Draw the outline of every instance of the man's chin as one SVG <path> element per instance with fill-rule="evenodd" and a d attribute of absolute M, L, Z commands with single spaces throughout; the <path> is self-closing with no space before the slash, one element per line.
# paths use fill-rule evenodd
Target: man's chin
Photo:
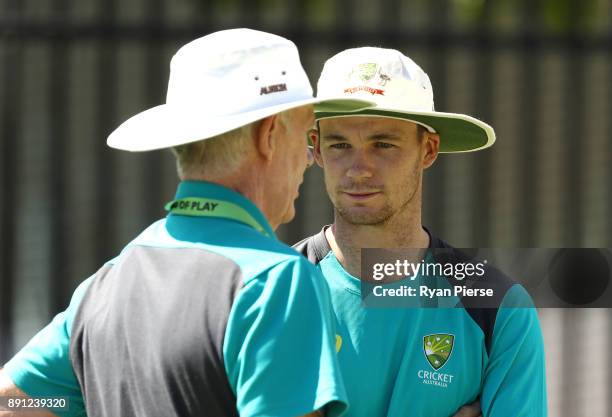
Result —
<path fill-rule="evenodd" d="M 367 226 L 381 225 L 387 222 L 391 215 L 387 210 L 375 210 L 371 208 L 359 207 L 345 208 L 339 207 L 341 208 L 336 207 L 336 211 L 343 220 L 348 223 L 354 225 L 362 225 Z"/>

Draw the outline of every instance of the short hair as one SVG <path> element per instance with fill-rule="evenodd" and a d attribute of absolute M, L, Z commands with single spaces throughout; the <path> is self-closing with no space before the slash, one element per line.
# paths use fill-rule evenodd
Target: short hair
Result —
<path fill-rule="evenodd" d="M 211 138 L 173 147 L 172 151 L 176 158 L 177 170 L 180 179 L 206 179 L 211 180 L 218 179 L 231 174 L 240 166 L 253 147 L 252 133 L 257 122 L 255 122 Z"/>

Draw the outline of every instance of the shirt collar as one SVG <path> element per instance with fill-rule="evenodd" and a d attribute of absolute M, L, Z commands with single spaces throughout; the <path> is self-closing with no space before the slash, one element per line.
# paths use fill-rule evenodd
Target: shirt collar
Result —
<path fill-rule="evenodd" d="M 203 181 L 187 180 L 179 183 L 175 197 L 177 199 L 192 197 L 201 198 L 208 198 L 222 200 L 238 205 L 247 211 L 266 231 L 270 237 L 277 238 L 268 221 L 259 208 L 251 201 L 241 194 L 227 187 L 214 183 Z M 181 216 L 178 214 L 168 213 L 168 221 L 171 221 L 173 216 Z"/>

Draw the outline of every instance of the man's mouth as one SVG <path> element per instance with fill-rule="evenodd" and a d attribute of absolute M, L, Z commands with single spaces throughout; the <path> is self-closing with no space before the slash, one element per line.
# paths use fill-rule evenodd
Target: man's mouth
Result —
<path fill-rule="evenodd" d="M 352 199 L 359 200 L 366 200 L 373 197 L 377 196 L 381 192 L 379 191 L 344 191 L 343 193 Z"/>

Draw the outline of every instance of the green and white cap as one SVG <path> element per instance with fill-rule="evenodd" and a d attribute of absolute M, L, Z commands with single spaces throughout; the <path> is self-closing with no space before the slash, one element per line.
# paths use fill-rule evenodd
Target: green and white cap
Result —
<path fill-rule="evenodd" d="M 357 112 L 316 110 L 316 120 L 328 118 L 356 116 L 378 116 L 412 121 L 440 135 L 440 153 L 467 152 L 484 149 L 494 144 L 496 138 L 493 128 L 486 123 L 468 115 L 435 111 L 432 85 L 428 76 L 416 63 L 397 50 L 372 47 L 363 47 L 344 50 L 326 61 L 317 85 L 317 98 L 341 97 L 373 101 L 377 105 Z"/>

